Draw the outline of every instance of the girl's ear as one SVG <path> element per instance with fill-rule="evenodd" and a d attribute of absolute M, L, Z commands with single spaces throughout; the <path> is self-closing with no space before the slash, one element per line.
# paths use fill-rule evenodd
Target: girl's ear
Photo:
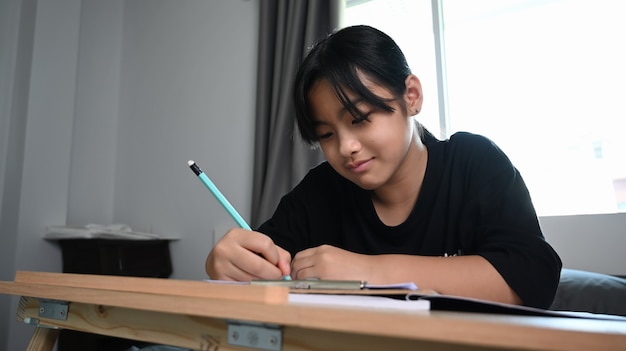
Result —
<path fill-rule="evenodd" d="M 408 114 L 411 116 L 418 114 L 422 107 L 423 99 L 421 84 L 417 76 L 411 74 L 406 77 L 405 84 L 406 89 L 404 98 L 407 109 Z"/>

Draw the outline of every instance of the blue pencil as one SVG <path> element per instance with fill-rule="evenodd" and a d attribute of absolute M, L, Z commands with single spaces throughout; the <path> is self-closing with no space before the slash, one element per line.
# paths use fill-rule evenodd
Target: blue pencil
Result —
<path fill-rule="evenodd" d="M 240 227 L 244 229 L 251 230 L 251 228 L 243 218 L 229 202 L 210 179 L 208 177 L 193 160 L 189 160 L 188 164 L 191 169 L 199 178 L 203 183 L 211 192 L 219 202 Z"/>

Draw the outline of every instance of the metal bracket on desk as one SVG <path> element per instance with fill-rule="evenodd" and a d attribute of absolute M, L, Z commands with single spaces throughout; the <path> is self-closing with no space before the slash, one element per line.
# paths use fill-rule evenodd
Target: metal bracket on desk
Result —
<path fill-rule="evenodd" d="M 44 318 L 54 319 L 59 320 L 67 320 L 68 316 L 69 303 L 65 301 L 51 300 L 44 300 L 40 300 L 38 316 Z"/>
<path fill-rule="evenodd" d="M 282 348 L 282 330 L 279 325 L 258 324 L 235 322 L 228 322 L 228 343 L 231 345 L 246 347 L 270 351 L 280 351 Z"/>

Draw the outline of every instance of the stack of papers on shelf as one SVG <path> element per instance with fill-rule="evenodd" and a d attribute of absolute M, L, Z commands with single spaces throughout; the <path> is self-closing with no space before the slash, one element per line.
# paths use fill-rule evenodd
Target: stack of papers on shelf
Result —
<path fill-rule="evenodd" d="M 48 226 L 44 235 L 45 239 L 59 240 L 62 239 L 116 239 L 137 240 L 166 239 L 157 234 L 132 231 L 129 226 L 121 224 L 117 224 L 106 226 L 94 224 L 90 224 L 83 226 Z"/>

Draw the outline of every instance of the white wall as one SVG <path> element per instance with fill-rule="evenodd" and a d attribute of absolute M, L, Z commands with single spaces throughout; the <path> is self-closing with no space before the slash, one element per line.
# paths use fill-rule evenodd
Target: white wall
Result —
<path fill-rule="evenodd" d="M 182 239 L 172 244 L 174 277 L 196 279 L 204 278 L 204 260 L 212 241 L 212 229 L 222 221 L 232 223 L 223 209 L 187 166 L 188 159 L 194 159 L 245 218 L 249 217 L 251 203 L 256 67 L 258 4 L 254 1 L 163 1 L 156 7 L 152 1 L 128 1 L 125 8 L 123 48 L 115 183 L 114 220 L 145 231 L 151 230 L 157 233 L 179 235 Z"/>
<path fill-rule="evenodd" d="M 12 280 L 16 270 L 61 271 L 59 247 L 41 239 L 46 224 L 125 223 L 136 229 L 181 237 L 171 245 L 175 279 L 203 279 L 204 259 L 212 243 L 212 228 L 230 226 L 233 222 L 186 166 L 186 160 L 195 158 L 243 216 L 249 218 L 251 198 L 258 0 L 132 0 L 0 0 L 0 169 L 0 280 Z M 567 267 L 626 275 L 625 255 L 621 252 L 626 245 L 626 214 L 619 215 L 542 218 L 541 223 L 548 239 L 561 254 Z M 33 327 L 15 323 L 16 298 L 0 296 L 0 350 L 24 349 Z"/>
<path fill-rule="evenodd" d="M 559 254 L 565 268 L 586 270 L 603 273 L 626 276 L 626 255 L 624 251 L 626 247 L 626 213 L 572 216 L 560 216 L 540 217 L 540 224 L 547 239 Z"/>
<path fill-rule="evenodd" d="M 81 5 L 78 61 L 76 82 L 74 119 L 72 137 L 69 198 L 67 223 L 84 224 L 86 223 L 109 224 L 113 222 L 113 205 L 115 182 L 115 164 L 117 148 L 117 133 L 121 76 L 122 42 L 124 23 L 124 0 L 112 1 L 82 1 Z"/>
<path fill-rule="evenodd" d="M 253 0 L 188 0 L 182 1 L 149 0 L 142 1 L 54 0 L 38 1 L 0 0 L 2 27 L 10 30 L 1 34 L 0 78 L 17 76 L 27 81 L 25 93 L 17 94 L 14 90 L 19 82 L 3 81 L 0 98 L 12 104 L 2 106 L 0 156 L 0 165 L 17 166 L 0 168 L 2 199 L 1 251 L 3 264 L 0 268 L 1 280 L 12 280 L 15 270 L 61 271 L 60 251 L 56 244 L 41 239 L 46 226 L 51 224 L 124 223 L 136 229 L 181 237 L 171 247 L 175 278 L 204 279 L 204 260 L 212 242 L 213 227 L 233 223 L 186 165 L 188 159 L 194 158 L 247 219 L 250 213 L 257 46 L 258 2 Z M 24 349 L 33 327 L 14 322 L 17 299 L 1 296 L 0 304 L 0 350 Z M 32 64 L 26 74 L 20 74 L 16 49 L 20 44 L 32 48 Z M 23 147 L 21 162 L 10 163 L 14 150 L 7 145 L 14 140 Z M 7 136 L 15 121 L 24 123 L 22 139 Z M 13 169 L 21 169 L 19 179 L 11 178 Z M 27 38 L 29 25 L 35 31 L 33 40 Z M 26 99 L 23 104 L 13 103 L 14 97 Z M 24 106 L 20 114 L 12 110 Z"/>
<path fill-rule="evenodd" d="M 194 158 L 245 218 L 250 210 L 256 61 L 257 1 L 121 1 L 83 1 L 73 146 L 68 224 L 103 223 L 125 223 L 137 230 L 177 236 L 182 239 L 172 243 L 173 277 L 195 279 L 204 277 L 204 259 L 212 242 L 212 228 L 223 223 L 232 224 L 225 212 L 187 167 L 186 161 Z"/>
<path fill-rule="evenodd" d="M 36 22 L 32 48 L 32 60 L 30 71 L 29 83 L 26 106 L 26 114 L 21 179 L 13 190 L 20 193 L 15 203 L 8 204 L 15 215 L 16 226 L 10 228 L 11 232 L 3 232 L 3 236 L 15 235 L 13 251 L 15 256 L 13 269 L 59 271 L 61 255 L 54 245 L 41 239 L 42 229 L 48 223 L 65 221 L 67 214 L 70 157 L 76 75 L 80 1 L 67 1 L 38 3 L 35 18 L 28 18 Z M 32 331 L 32 327 L 16 323 L 13 317 L 6 327 L 8 338 L 8 351 L 24 348 L 26 338 Z M 17 298 L 11 298 L 10 312 L 2 316 L 14 316 L 17 306 Z"/>
<path fill-rule="evenodd" d="M 0 280 L 13 280 L 16 257 L 18 219 L 19 211 L 19 196 L 21 188 L 21 160 L 23 153 L 23 142 L 26 126 L 26 119 L 11 118 L 13 116 L 24 115 L 27 103 L 27 97 L 20 93 L 28 89 L 28 78 L 30 70 L 30 54 L 32 46 L 32 34 L 34 30 L 33 26 L 21 21 L 22 12 L 32 15 L 34 11 L 34 1 L 6 0 L 0 0 L 0 197 Z M 0 350 L 7 350 L 10 325 L 15 324 L 15 310 L 11 302 L 15 299 L 6 295 L 0 295 Z M 25 45 L 18 45 L 18 36 Z"/>

